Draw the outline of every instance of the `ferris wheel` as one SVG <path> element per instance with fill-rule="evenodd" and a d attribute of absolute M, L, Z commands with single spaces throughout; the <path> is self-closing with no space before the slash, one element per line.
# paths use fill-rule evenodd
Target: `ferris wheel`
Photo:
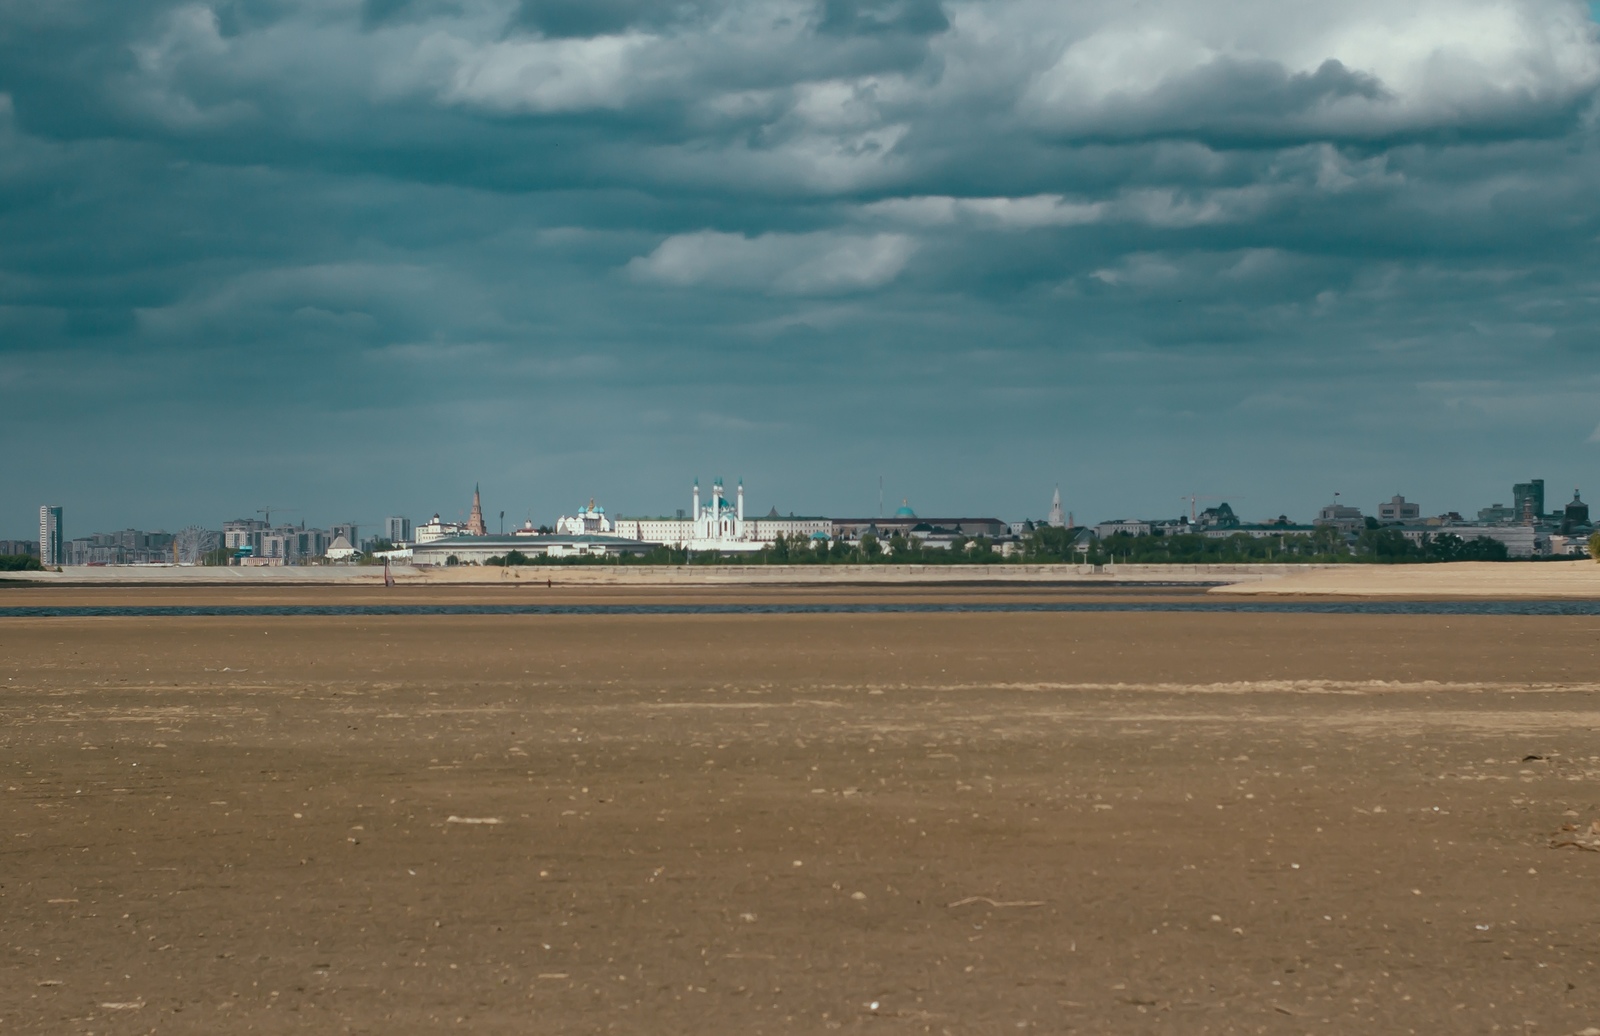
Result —
<path fill-rule="evenodd" d="M 217 549 L 220 545 L 220 535 L 215 531 L 191 525 L 180 531 L 174 538 L 175 551 L 177 562 L 182 565 L 196 565 L 201 564 L 206 554 Z"/>

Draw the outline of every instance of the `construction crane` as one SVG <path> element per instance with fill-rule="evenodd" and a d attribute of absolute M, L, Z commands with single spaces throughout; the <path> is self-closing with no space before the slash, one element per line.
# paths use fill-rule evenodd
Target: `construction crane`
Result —
<path fill-rule="evenodd" d="M 1197 503 L 1201 500 L 1222 502 L 1227 501 L 1228 497 L 1211 494 L 1204 494 L 1190 493 L 1178 499 L 1190 501 L 1191 509 L 1191 524 L 1197 523 L 1198 516 Z M 1231 499 L 1245 499 L 1236 496 Z"/>
<path fill-rule="evenodd" d="M 271 527 L 270 515 L 272 511 L 277 511 L 281 513 L 297 513 L 296 509 L 271 505 L 265 505 L 256 509 L 256 513 L 263 515 L 263 519 L 268 527 Z"/>

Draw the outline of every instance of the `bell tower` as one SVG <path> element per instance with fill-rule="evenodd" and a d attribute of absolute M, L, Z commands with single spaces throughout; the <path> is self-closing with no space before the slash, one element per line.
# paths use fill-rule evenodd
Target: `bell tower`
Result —
<path fill-rule="evenodd" d="M 488 535 L 482 511 L 479 488 L 475 483 L 473 503 L 467 526 L 467 534 L 474 536 L 483 536 Z"/>

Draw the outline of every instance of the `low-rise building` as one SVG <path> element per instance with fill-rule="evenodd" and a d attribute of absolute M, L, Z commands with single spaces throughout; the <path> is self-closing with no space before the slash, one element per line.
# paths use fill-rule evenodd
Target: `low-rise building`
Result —
<path fill-rule="evenodd" d="M 174 534 L 159 531 L 149 532 L 133 529 L 127 529 L 118 532 L 93 534 L 68 541 L 65 546 L 67 565 L 114 566 L 148 564 L 170 564 L 175 562 Z"/>
<path fill-rule="evenodd" d="M 1532 525 L 1495 523 L 1464 523 L 1453 525 L 1410 525 L 1393 527 L 1410 542 L 1421 547 L 1430 539 L 1449 534 L 1469 543 L 1481 537 L 1505 544 L 1509 558 L 1530 558 L 1548 553 L 1551 539 Z"/>
<path fill-rule="evenodd" d="M 827 517 L 788 515 L 782 517 L 774 506 L 765 516 L 747 521 L 752 537 L 760 543 L 773 543 L 780 536 L 790 539 L 807 540 L 832 537 L 833 521 Z"/>
<path fill-rule="evenodd" d="M 415 527 L 415 543 L 419 545 L 443 539 L 465 535 L 467 530 L 465 523 L 450 522 L 442 520 L 439 514 L 435 513 L 429 520 Z"/>
<path fill-rule="evenodd" d="M 1574 535 L 1552 534 L 1549 539 L 1551 556 L 1585 557 L 1590 556 L 1587 535 Z"/>
<path fill-rule="evenodd" d="M 411 549 L 411 562 L 417 565 L 481 565 L 516 551 L 529 558 L 614 557 L 622 555 L 647 553 L 661 545 L 613 536 L 589 535 L 558 535 L 520 536 L 514 535 L 459 536 L 416 543 Z"/>
<path fill-rule="evenodd" d="M 1201 534 L 1209 538 L 1224 539 L 1236 535 L 1244 535 L 1254 539 L 1263 539 L 1288 535 L 1309 535 L 1317 531 L 1315 526 L 1289 523 L 1285 521 L 1259 524 L 1251 523 L 1228 527 L 1208 528 L 1201 530 Z"/>
<path fill-rule="evenodd" d="M 1195 524 L 1205 529 L 1224 528 L 1233 528 L 1243 524 L 1227 502 L 1222 502 L 1214 507 L 1209 507 L 1199 512 L 1195 519 Z"/>
<path fill-rule="evenodd" d="M 1313 523 L 1317 526 L 1331 526 L 1348 533 L 1359 531 L 1365 527 L 1365 517 L 1358 508 L 1346 506 L 1336 502 L 1322 507 Z"/>
<path fill-rule="evenodd" d="M 622 538 L 661 543 L 679 548 L 693 536 L 693 521 L 685 517 L 641 517 L 619 517 L 615 523 L 615 534 Z"/>
<path fill-rule="evenodd" d="M 1415 521 L 1420 518 L 1420 505 L 1406 501 L 1402 495 L 1396 495 L 1388 501 L 1378 505 L 1377 517 L 1380 522 L 1389 523 L 1401 523 Z"/>
<path fill-rule="evenodd" d="M 1009 523 L 993 517 L 919 517 L 904 499 L 892 516 L 875 518 L 836 518 L 829 521 L 829 535 L 835 540 L 856 541 L 868 534 L 884 541 L 895 535 L 922 540 L 925 546 L 942 546 L 958 538 L 970 539 L 982 537 L 999 541 L 1012 535 Z"/>
<path fill-rule="evenodd" d="M 359 557 L 361 552 L 353 546 L 348 538 L 343 532 L 338 532 L 327 547 L 323 556 L 332 561 L 348 561 Z"/>
<path fill-rule="evenodd" d="M 893 525 L 879 530 L 874 534 L 885 541 L 899 534 L 909 540 L 919 540 L 925 547 L 983 539 L 995 545 L 1013 539 L 1008 523 L 995 519 L 934 519 L 920 521 L 909 528 Z"/>

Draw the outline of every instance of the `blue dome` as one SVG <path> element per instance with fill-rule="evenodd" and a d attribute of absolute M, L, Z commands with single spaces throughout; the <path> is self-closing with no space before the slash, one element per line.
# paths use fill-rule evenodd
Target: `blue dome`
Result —
<path fill-rule="evenodd" d="M 916 518 L 914 511 L 904 503 L 895 511 L 894 516 L 897 518 Z"/>

